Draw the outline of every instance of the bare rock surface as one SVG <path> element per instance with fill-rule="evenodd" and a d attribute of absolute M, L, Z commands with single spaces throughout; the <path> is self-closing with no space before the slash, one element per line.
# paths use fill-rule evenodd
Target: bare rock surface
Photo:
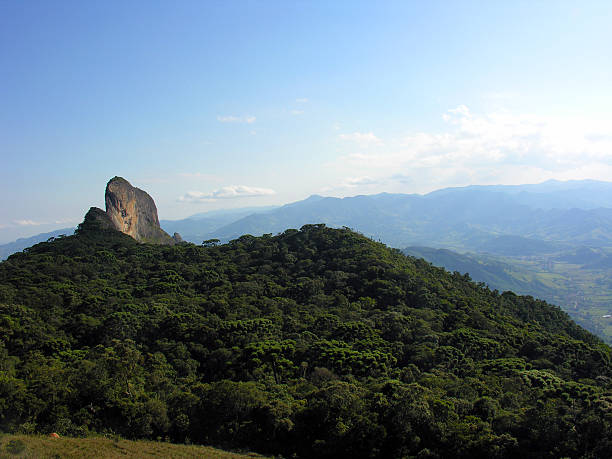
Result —
<path fill-rule="evenodd" d="M 114 177 L 107 183 L 105 194 L 106 213 L 116 229 L 132 237 L 140 242 L 144 242 L 173 245 L 177 242 L 160 228 L 156 205 L 150 195 L 144 191 L 131 185 L 128 181 L 121 177 Z"/>

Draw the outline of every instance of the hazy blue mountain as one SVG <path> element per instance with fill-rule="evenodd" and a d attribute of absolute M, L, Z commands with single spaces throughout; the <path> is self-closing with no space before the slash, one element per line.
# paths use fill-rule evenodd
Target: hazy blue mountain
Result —
<path fill-rule="evenodd" d="M 270 211 L 276 209 L 281 206 L 254 206 L 250 207 L 246 207 L 225 209 L 218 209 L 194 214 L 183 220 L 197 220 L 227 216 L 236 218 L 236 216 L 244 216 L 256 213 L 260 213 Z M 183 221 L 181 220 L 175 220 L 178 221 Z"/>
<path fill-rule="evenodd" d="M 187 218 L 179 220 L 160 220 L 160 227 L 170 234 L 177 232 L 181 235 L 184 240 L 198 244 L 204 240 L 210 238 L 210 233 L 232 222 L 253 214 L 268 212 L 277 208 L 279 206 L 264 206 L 260 207 L 252 207 L 233 209 L 224 209 L 211 211 L 195 214 Z"/>
<path fill-rule="evenodd" d="M 9 243 L 0 245 L 0 260 L 4 260 L 10 255 L 16 252 L 22 251 L 22 250 L 40 242 L 46 241 L 50 238 L 62 235 L 72 235 L 74 232 L 74 228 L 66 228 L 40 234 L 26 238 L 21 238 Z"/>
<path fill-rule="evenodd" d="M 391 233 L 404 232 L 411 234 L 416 232 L 410 225 L 411 221 L 407 217 L 410 213 L 411 206 L 418 203 L 422 197 L 415 195 L 384 194 L 340 198 L 313 196 L 303 201 L 286 205 L 265 214 L 250 215 L 217 230 L 214 234 L 221 239 L 232 239 L 243 234 L 253 234 L 278 233 L 287 228 L 298 228 L 305 224 L 312 223 L 323 223 L 333 227 L 349 226 L 369 236 L 377 237 L 385 237 L 387 241 L 392 241 Z"/>
<path fill-rule="evenodd" d="M 546 209 L 568 209 L 572 208 L 593 209 L 600 207 L 612 207 L 612 183 L 590 180 L 578 180 L 564 181 L 550 180 L 544 183 L 536 184 L 514 185 L 500 185 L 482 186 L 476 185 L 458 188 L 448 188 L 437 191 L 431 194 L 454 193 L 473 190 L 497 192 L 511 195 L 519 203 L 532 207 Z"/>
<path fill-rule="evenodd" d="M 598 247 L 612 244 L 612 183 L 585 181 L 559 182 L 551 181 L 536 185 L 506 186 L 476 186 L 440 190 L 424 195 L 388 194 L 366 195 L 344 198 L 313 196 L 303 201 L 289 204 L 268 212 L 245 216 L 214 231 L 214 236 L 224 240 L 232 239 L 244 234 L 257 235 L 280 232 L 288 228 L 298 228 L 307 223 L 322 223 L 336 227 L 347 226 L 393 246 L 426 245 L 506 255 L 530 255 L 555 252 L 570 245 L 586 245 Z M 570 207 L 574 203 L 582 203 L 586 208 Z M 597 207 L 604 204 L 610 208 Z"/>
<path fill-rule="evenodd" d="M 580 266 L 586 269 L 612 269 L 612 254 L 609 249 L 594 248 L 582 246 L 560 254 L 555 260 L 558 261 Z"/>
<path fill-rule="evenodd" d="M 314 195 L 304 200 L 277 207 L 255 207 L 219 210 L 196 214 L 183 220 L 160 220 L 161 227 L 170 234 L 177 232 L 187 241 L 199 243 L 206 239 L 217 238 L 226 241 L 247 234 L 257 235 L 281 232 L 288 228 L 297 228 L 310 223 L 324 223 L 333 227 L 347 226 L 397 248 L 414 245 L 443 247 L 458 250 L 514 256 L 530 256 L 556 252 L 575 246 L 605 247 L 612 246 L 612 182 L 584 181 L 550 181 L 539 184 L 518 185 L 474 186 L 442 189 L 425 195 L 384 193 L 341 198 Z M 16 249 L 9 248 L 15 242 L 4 246 L 3 257 L 25 247 L 22 242 Z M 33 237 L 36 243 L 49 233 Z"/>
<path fill-rule="evenodd" d="M 494 254 L 510 256 L 520 255 L 525 256 L 530 256 L 555 252 L 563 248 L 563 245 L 545 241 L 538 239 L 533 239 L 515 235 L 502 235 L 500 236 L 488 236 L 478 242 L 474 241 L 473 246 L 478 247 L 479 251 Z"/>

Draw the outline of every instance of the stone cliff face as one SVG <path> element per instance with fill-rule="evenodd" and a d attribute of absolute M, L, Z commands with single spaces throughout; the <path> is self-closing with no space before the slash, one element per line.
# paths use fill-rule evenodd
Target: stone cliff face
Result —
<path fill-rule="evenodd" d="M 144 191 L 134 187 L 126 180 L 120 177 L 114 177 L 107 183 L 105 194 L 106 212 L 117 230 L 129 235 L 140 242 L 150 242 L 171 244 L 175 241 L 160 228 L 156 206 L 152 198 Z"/>
<path fill-rule="evenodd" d="M 130 236 L 140 242 L 172 245 L 183 241 L 177 233 L 173 238 L 160 228 L 156 205 L 151 196 L 141 189 L 134 187 L 126 180 L 120 177 L 114 177 L 106 185 L 105 196 L 106 212 L 96 208 L 91 208 L 85 218 L 84 223 L 94 223 L 98 228 L 107 229 L 115 229 Z"/>

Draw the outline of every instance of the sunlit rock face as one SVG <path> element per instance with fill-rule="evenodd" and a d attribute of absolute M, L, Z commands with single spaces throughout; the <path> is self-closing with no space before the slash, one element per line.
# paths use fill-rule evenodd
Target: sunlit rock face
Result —
<path fill-rule="evenodd" d="M 161 244 L 175 244 L 176 240 L 170 236 L 160 228 L 156 205 L 151 196 L 144 191 L 131 185 L 128 181 L 121 177 L 114 177 L 107 183 L 105 194 L 106 213 L 116 229 L 132 237 L 138 241 Z"/>

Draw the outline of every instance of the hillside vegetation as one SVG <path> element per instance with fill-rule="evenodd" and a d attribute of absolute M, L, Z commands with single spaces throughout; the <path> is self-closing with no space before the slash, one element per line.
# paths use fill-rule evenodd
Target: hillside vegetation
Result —
<path fill-rule="evenodd" d="M 382 194 L 350 197 L 341 199 L 314 195 L 307 199 L 278 207 L 257 207 L 211 211 L 175 221 L 163 220 L 159 223 L 168 234 L 178 232 L 184 240 L 199 244 L 204 240 L 217 239 L 228 241 L 243 234 L 259 235 L 280 232 L 307 224 L 322 222 L 334 227 L 349 227 L 386 244 L 400 248 L 415 244 L 459 251 L 464 255 L 430 250 L 420 256 L 451 271 L 458 270 L 501 291 L 509 290 L 543 299 L 561 307 L 582 326 L 612 344 L 612 187 L 612 183 L 586 180 L 560 182 L 552 181 L 530 185 L 473 186 L 441 189 L 424 195 Z M 0 246 L 0 260 L 17 251 L 58 234 L 47 233 Z M 72 230 L 62 232 L 71 235 Z"/>
<path fill-rule="evenodd" d="M 333 458 L 342 457 L 612 457 L 612 369 L 610 348 L 570 320 L 566 313 L 540 300 L 496 291 L 374 242 L 347 229 L 330 229 L 322 225 L 310 225 L 275 236 L 243 236 L 227 244 L 159 246 L 140 244 L 117 231 L 96 229 L 94 222 L 84 222 L 76 235 L 37 245 L 0 263 L 0 430 L 11 432 L 55 432 L 76 437 L 95 432 L 148 439 L 168 436 L 173 442 L 193 442 L 287 456 Z"/>
<path fill-rule="evenodd" d="M 425 247 L 409 247 L 403 250 L 405 254 L 423 258 L 435 265 L 442 267 L 452 272 L 469 273 L 470 277 L 476 281 L 486 283 L 490 288 L 502 291 L 509 290 L 543 299 L 560 306 L 579 324 L 603 339 L 607 344 L 612 345 L 612 256 L 610 249 L 580 247 L 555 253 L 518 257 L 468 253 L 461 254 L 445 249 L 436 249 Z"/>

